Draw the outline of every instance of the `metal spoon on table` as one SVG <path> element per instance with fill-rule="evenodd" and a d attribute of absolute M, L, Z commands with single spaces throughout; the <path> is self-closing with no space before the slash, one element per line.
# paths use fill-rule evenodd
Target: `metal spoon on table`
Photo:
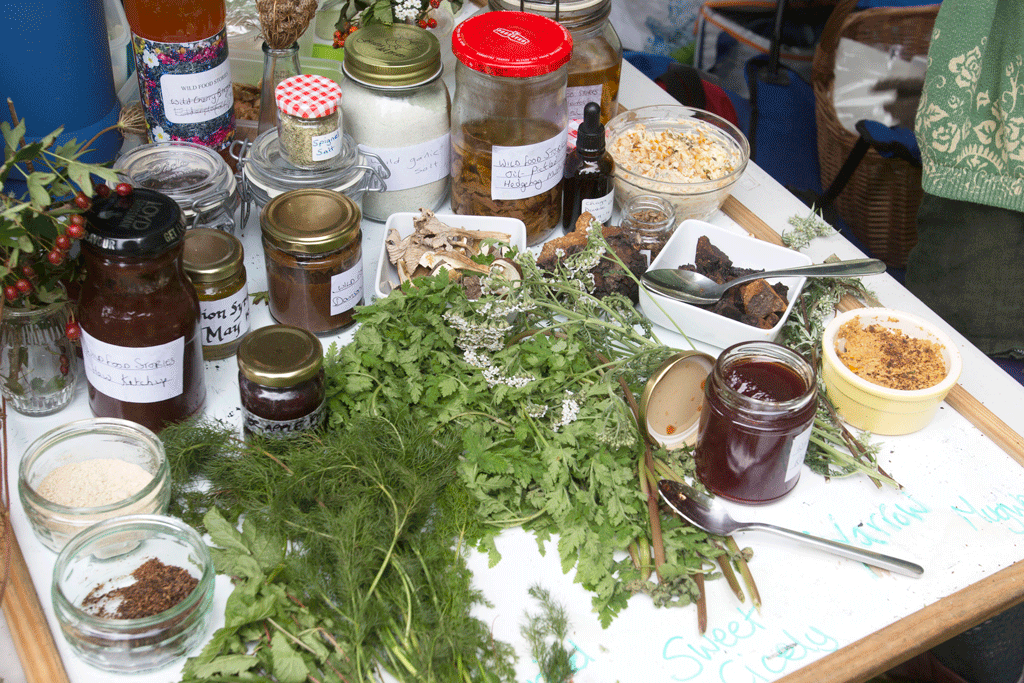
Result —
<path fill-rule="evenodd" d="M 719 284 L 707 277 L 696 272 L 680 269 L 659 269 L 649 270 L 641 276 L 642 283 L 650 290 L 687 303 L 709 305 L 718 301 L 728 289 L 740 284 L 759 279 L 774 277 L 845 277 L 883 273 L 886 269 L 885 263 L 877 259 L 857 259 L 832 263 L 814 264 L 754 273 L 735 278 L 724 284 Z"/>
<path fill-rule="evenodd" d="M 733 519 L 719 502 L 684 484 L 669 480 L 661 480 L 658 484 L 659 492 L 666 503 L 688 522 L 712 534 L 723 535 L 746 529 L 760 529 L 801 541 L 822 550 L 909 576 L 920 576 L 925 570 L 919 565 L 908 561 L 821 538 L 769 524 L 757 522 L 741 522 Z"/>

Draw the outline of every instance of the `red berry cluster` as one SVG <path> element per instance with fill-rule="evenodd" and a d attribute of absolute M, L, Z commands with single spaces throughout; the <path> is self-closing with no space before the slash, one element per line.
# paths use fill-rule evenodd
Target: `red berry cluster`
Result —
<path fill-rule="evenodd" d="M 345 39 L 359 28 L 355 25 L 349 24 L 345 30 L 338 29 L 334 32 L 333 39 L 333 47 L 336 49 L 344 47 Z"/>
<path fill-rule="evenodd" d="M 46 261 L 53 266 L 59 266 L 64 262 L 73 246 L 74 240 L 81 239 L 85 233 L 85 217 L 80 213 L 72 213 L 65 224 L 61 223 L 63 230 L 57 234 L 46 255 Z M 14 278 L 13 282 L 9 281 L 2 287 L 5 300 L 12 303 L 29 294 L 35 289 L 38 279 L 36 269 L 30 264 L 11 269 L 11 274 Z M 91 208 L 93 200 L 81 191 L 73 199 L 73 206 L 83 212 Z M 132 192 L 132 186 L 127 183 L 120 183 L 112 190 L 121 196 L 126 196 Z M 106 185 L 96 185 L 96 197 L 104 197 L 110 195 L 111 189 Z"/>

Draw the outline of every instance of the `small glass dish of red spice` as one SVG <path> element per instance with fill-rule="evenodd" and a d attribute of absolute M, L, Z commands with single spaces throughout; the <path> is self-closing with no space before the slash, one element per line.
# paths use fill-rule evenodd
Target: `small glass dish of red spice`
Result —
<path fill-rule="evenodd" d="M 205 638 L 211 621 L 215 570 L 209 549 L 196 531 L 176 518 L 158 515 L 131 515 L 104 520 L 77 535 L 58 553 L 51 586 L 52 603 L 64 637 L 77 655 L 95 668 L 118 673 L 135 673 L 162 668 L 189 654 Z"/>

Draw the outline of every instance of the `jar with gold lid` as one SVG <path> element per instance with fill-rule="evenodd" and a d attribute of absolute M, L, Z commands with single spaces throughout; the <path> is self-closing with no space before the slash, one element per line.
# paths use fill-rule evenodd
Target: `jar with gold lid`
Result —
<path fill-rule="evenodd" d="M 198 295 L 200 304 L 201 334 L 204 360 L 219 360 L 233 355 L 250 326 L 250 309 L 243 246 L 237 238 L 223 231 L 207 228 L 196 228 L 187 232 L 184 239 L 183 266 Z"/>
<path fill-rule="evenodd" d="M 271 325 L 252 331 L 243 339 L 237 353 L 240 394 L 243 411 L 243 430 L 246 436 L 255 434 L 268 437 L 282 437 L 317 429 L 323 424 L 325 413 L 325 380 L 322 345 L 315 335 L 306 330 L 288 325 Z"/>
<path fill-rule="evenodd" d="M 566 95 L 569 121 L 582 122 L 584 106 L 589 102 L 599 102 L 601 106 L 601 123 L 607 123 L 617 112 L 617 98 L 620 82 L 623 51 L 621 41 L 609 18 L 613 0 L 488 0 L 489 10 L 526 11 L 553 19 L 569 30 L 573 40 L 573 54 L 568 66 Z"/>
<path fill-rule="evenodd" d="M 280 194 L 265 205 L 260 215 L 271 314 L 277 322 L 302 328 L 316 334 L 327 334 L 352 325 L 354 308 L 362 303 L 364 286 L 360 221 L 361 213 L 353 200 L 340 192 L 320 189 L 298 189 Z"/>

